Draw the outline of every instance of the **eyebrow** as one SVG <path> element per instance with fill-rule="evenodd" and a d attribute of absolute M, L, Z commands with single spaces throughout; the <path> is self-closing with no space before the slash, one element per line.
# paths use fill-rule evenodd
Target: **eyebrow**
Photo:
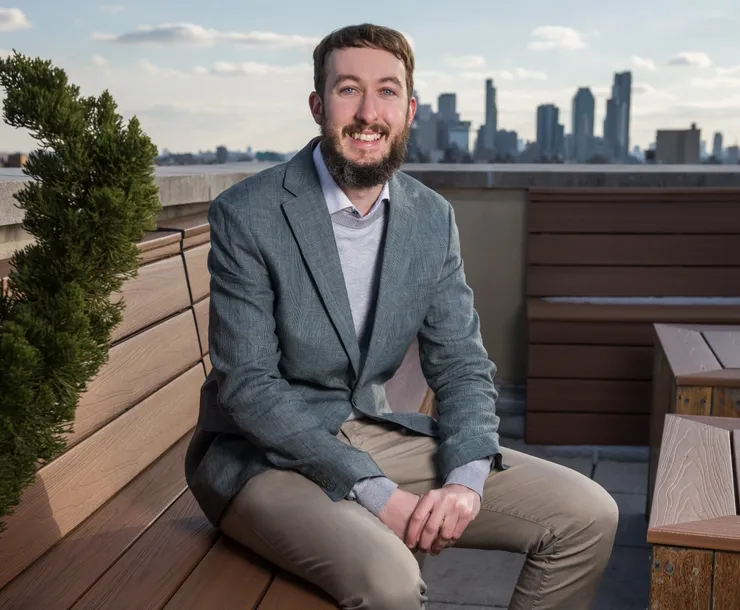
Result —
<path fill-rule="evenodd" d="M 339 74 L 335 80 L 335 86 L 344 81 L 349 80 L 359 83 L 362 80 L 358 76 L 350 74 Z M 401 81 L 396 77 L 394 76 L 387 76 L 380 79 L 379 80 L 380 83 L 393 83 L 398 87 L 402 89 L 403 85 Z"/>

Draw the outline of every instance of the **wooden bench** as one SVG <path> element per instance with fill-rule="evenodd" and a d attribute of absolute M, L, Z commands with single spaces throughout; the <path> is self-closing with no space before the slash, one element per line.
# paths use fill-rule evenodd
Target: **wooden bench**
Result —
<path fill-rule="evenodd" d="M 665 417 L 667 413 L 727 417 L 740 417 L 740 326 L 672 324 L 654 324 L 655 341 L 650 436 L 650 470 L 648 488 L 648 507 L 651 500 L 661 447 Z"/>
<path fill-rule="evenodd" d="M 36 480 L 25 492 L 0 539 L 0 609 L 33 610 L 131 609 L 204 610 L 300 608 L 306 610 L 337 608 L 322 591 L 283 572 L 225 538 L 205 518 L 188 488 L 184 476 L 184 454 L 198 416 L 200 389 L 210 365 L 208 354 L 209 275 L 207 270 L 208 232 L 202 230 L 204 216 L 161 222 L 160 231 L 150 234 L 139 245 L 142 263 L 138 278 L 127 282 L 121 293 L 127 304 L 122 324 L 115 330 L 109 360 L 81 398 L 67 452 L 39 470 Z M 389 401 L 394 409 L 412 409 L 431 404 L 413 345 L 397 375 L 389 383 Z"/>
<path fill-rule="evenodd" d="M 650 608 L 657 610 L 736 610 L 740 604 L 740 521 L 737 491 L 740 480 L 740 419 L 732 418 L 668 414 L 665 419 L 654 496 L 651 509 L 647 540 L 652 546 Z"/>
<path fill-rule="evenodd" d="M 525 437 L 528 443 L 645 445 L 649 444 L 649 417 L 652 394 L 653 323 L 740 323 L 740 189 L 574 188 L 530 190 L 527 217 L 527 257 L 526 280 L 528 339 L 527 402 Z"/>

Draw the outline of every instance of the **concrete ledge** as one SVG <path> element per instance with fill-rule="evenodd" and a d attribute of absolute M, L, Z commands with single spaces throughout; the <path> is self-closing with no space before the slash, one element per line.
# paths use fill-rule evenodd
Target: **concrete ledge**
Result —
<path fill-rule="evenodd" d="M 603 165 L 483 164 L 461 165 L 426 164 L 408 164 L 403 167 L 404 171 L 435 190 L 452 189 L 524 189 L 535 187 L 740 187 L 740 165 L 705 166 Z M 228 187 L 276 164 L 254 162 L 201 166 L 156 167 L 155 174 L 163 207 L 209 202 Z M 23 216 L 13 196 L 24 184 L 27 179 L 20 169 L 0 168 L 0 226 L 20 224 Z"/>

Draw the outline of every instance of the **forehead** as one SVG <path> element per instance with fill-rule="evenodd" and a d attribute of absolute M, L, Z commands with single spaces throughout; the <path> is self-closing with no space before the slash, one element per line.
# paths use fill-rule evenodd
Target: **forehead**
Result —
<path fill-rule="evenodd" d="M 346 48 L 332 51 L 327 60 L 327 85 L 333 86 L 338 76 L 350 74 L 365 82 L 371 83 L 390 77 L 396 77 L 401 83 L 405 83 L 405 67 L 402 61 L 391 53 L 384 50 L 369 48 Z"/>

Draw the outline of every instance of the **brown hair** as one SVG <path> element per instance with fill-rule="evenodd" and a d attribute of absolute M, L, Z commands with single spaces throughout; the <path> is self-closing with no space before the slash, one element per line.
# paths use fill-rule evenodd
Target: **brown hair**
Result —
<path fill-rule="evenodd" d="M 359 25 L 347 26 L 332 32 L 323 39 L 314 50 L 313 54 L 314 66 L 314 85 L 316 93 L 323 99 L 326 82 L 326 62 L 332 51 L 344 48 L 360 48 L 364 47 L 384 50 L 396 56 L 404 65 L 406 73 L 406 82 L 409 100 L 413 94 L 414 87 L 413 74 L 415 63 L 413 52 L 408 41 L 400 32 L 386 27 L 366 23 Z"/>

